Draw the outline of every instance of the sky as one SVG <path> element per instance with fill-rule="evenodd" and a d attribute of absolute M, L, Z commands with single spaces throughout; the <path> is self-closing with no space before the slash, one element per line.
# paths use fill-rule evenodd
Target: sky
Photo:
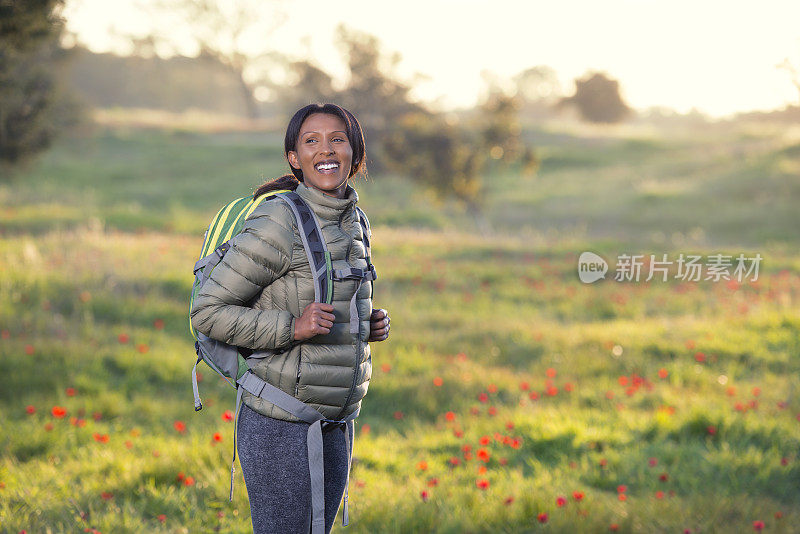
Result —
<path fill-rule="evenodd" d="M 637 110 L 659 105 L 684 113 L 694 109 L 718 118 L 742 111 L 775 109 L 800 102 L 800 91 L 792 84 L 790 72 L 777 67 L 786 57 L 800 70 L 800 2 L 796 0 L 617 0 L 405 0 L 401 3 L 382 0 L 286 0 L 282 5 L 287 18 L 267 39 L 264 31 L 252 39 L 254 51 L 264 46 L 300 58 L 309 57 L 326 71 L 340 76 L 344 69 L 335 38 L 338 23 L 378 36 L 385 52 L 400 52 L 402 59 L 397 72 L 407 79 L 417 72 L 425 77 L 415 88 L 414 95 L 445 109 L 475 104 L 486 84 L 482 73 L 489 71 L 501 79 L 508 79 L 531 66 L 546 65 L 555 70 L 565 93 L 574 91 L 574 80 L 591 71 L 601 71 L 620 82 L 623 99 Z M 151 0 L 68 0 L 65 15 L 68 29 L 95 52 L 128 50 L 114 33 L 147 34 L 153 21 L 137 5 Z M 179 42 L 186 41 L 185 54 L 193 54 L 189 41 L 191 26 L 171 21 L 168 29 Z M 262 14 L 268 17 L 271 1 L 261 0 Z"/>

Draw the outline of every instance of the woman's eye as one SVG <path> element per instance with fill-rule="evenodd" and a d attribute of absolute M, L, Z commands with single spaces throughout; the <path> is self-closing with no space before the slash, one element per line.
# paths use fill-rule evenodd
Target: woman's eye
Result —
<path fill-rule="evenodd" d="M 304 142 L 309 143 L 316 141 L 316 139 L 310 138 L 312 139 L 308 139 Z"/>

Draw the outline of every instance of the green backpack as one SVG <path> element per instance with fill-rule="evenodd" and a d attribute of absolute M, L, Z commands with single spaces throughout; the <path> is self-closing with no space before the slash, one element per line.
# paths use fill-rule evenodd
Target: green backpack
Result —
<path fill-rule="evenodd" d="M 317 410 L 258 377 L 250 369 L 248 360 L 258 358 L 260 353 L 233 346 L 206 336 L 193 327 L 190 314 L 188 327 L 194 339 L 197 358 L 192 370 L 192 383 L 195 411 L 203 409 L 197 383 L 197 365 L 203 361 L 237 390 L 234 424 L 233 457 L 231 468 L 230 501 L 233 495 L 234 469 L 236 454 L 236 430 L 242 395 L 245 390 L 272 403 L 310 425 L 307 439 L 312 490 L 312 534 L 324 532 L 324 480 L 322 438 L 322 425 L 345 424 L 347 428 L 345 434 L 349 452 L 348 461 L 348 483 L 352 446 L 350 433 L 354 432 L 353 423 L 360 409 L 341 421 L 326 419 Z M 352 279 L 360 281 L 377 279 L 374 267 L 370 261 L 369 223 L 363 211 L 356 207 L 367 250 L 367 269 L 350 268 L 342 270 L 332 270 L 331 257 L 314 213 L 296 192 L 288 190 L 278 190 L 265 193 L 256 198 L 249 196 L 236 199 L 223 206 L 212 220 L 206 231 L 200 257 L 194 267 L 194 281 L 190 298 L 190 312 L 196 296 L 231 246 L 230 240 L 240 233 L 248 216 L 264 201 L 284 201 L 290 207 L 296 219 L 308 260 L 314 276 L 315 301 L 331 304 L 333 281 Z M 348 492 L 346 487 L 344 501 L 343 526 L 348 524 Z M 356 295 L 351 300 L 351 321 L 357 321 L 357 314 L 353 317 Z"/>

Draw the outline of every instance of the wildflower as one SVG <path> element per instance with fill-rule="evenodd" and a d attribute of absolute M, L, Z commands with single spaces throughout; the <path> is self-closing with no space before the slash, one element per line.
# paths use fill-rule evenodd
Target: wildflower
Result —
<path fill-rule="evenodd" d="M 660 490 L 658 491 L 657 491 L 655 495 L 656 499 L 663 499 L 664 495 L 664 492 Z"/>
<path fill-rule="evenodd" d="M 44 425 L 44 429 L 49 432 L 53 430 L 54 426 L 52 423 L 49 422 Z"/>
<path fill-rule="evenodd" d="M 173 425 L 176 431 L 180 433 L 184 433 L 186 429 L 186 426 L 184 422 L 179 420 L 175 420 L 177 421 L 174 421 Z"/>
<path fill-rule="evenodd" d="M 488 488 L 489 486 L 489 481 L 485 479 L 478 479 L 476 482 L 476 486 L 480 489 L 484 490 Z"/>
<path fill-rule="evenodd" d="M 165 514 L 161 514 L 157 516 L 158 521 L 162 523 L 162 524 L 165 523 L 166 519 L 166 515 Z"/>
<path fill-rule="evenodd" d="M 490 443 L 491 439 L 488 435 L 485 435 L 480 438 L 479 443 L 482 445 L 487 445 Z"/>
<path fill-rule="evenodd" d="M 131 449 L 133 448 L 133 444 L 132 441 L 128 440 L 126 440 L 124 444 L 126 448 Z"/>
<path fill-rule="evenodd" d="M 229 422 L 233 421 L 234 417 L 234 415 L 230 410 L 226 410 L 222 415 L 221 417 L 223 421 L 228 422 Z"/>
<path fill-rule="evenodd" d="M 568 382 L 564 384 L 564 387 L 565 391 L 570 392 L 572 392 L 574 388 L 574 386 L 572 383 Z"/>
<path fill-rule="evenodd" d="M 162 330 L 164 327 L 164 322 L 163 320 L 159 318 L 160 319 L 155 319 L 153 325 L 156 330 Z"/>
<path fill-rule="evenodd" d="M 129 337 L 127 334 L 123 333 L 122 333 L 118 335 L 118 342 L 121 344 L 127 344 L 129 341 Z"/>
<path fill-rule="evenodd" d="M 657 458 L 651 457 L 648 461 L 649 466 L 652 467 L 656 466 L 658 462 Z"/>
<path fill-rule="evenodd" d="M 513 421 L 507 421 L 505 427 L 510 430 L 514 428 L 514 424 Z"/>
<path fill-rule="evenodd" d="M 478 459 L 484 462 L 488 462 L 490 457 L 490 454 L 486 449 L 482 448 L 477 451 L 477 455 Z"/>
<path fill-rule="evenodd" d="M 487 390 L 491 393 L 495 393 L 497 390 L 497 386 L 494 384 L 490 384 L 487 388 Z"/>
<path fill-rule="evenodd" d="M 455 466 L 459 465 L 460 461 L 458 457 L 457 457 L 454 456 L 449 459 L 449 464 L 450 462 L 451 466 Z"/>
<path fill-rule="evenodd" d="M 482 403 L 486 403 L 488 400 L 488 395 L 485 393 L 483 392 L 478 395 L 478 400 Z"/>
<path fill-rule="evenodd" d="M 453 433 L 455 436 L 455 437 L 459 438 L 463 437 L 463 431 L 459 429 L 455 429 L 454 428 Z"/>
<path fill-rule="evenodd" d="M 665 368 L 661 368 L 660 370 L 659 368 L 658 374 L 659 378 L 664 379 L 666 379 L 668 376 L 668 372 Z"/>
<path fill-rule="evenodd" d="M 189 476 L 184 479 L 184 485 L 189 486 L 191 486 L 195 484 L 195 480 L 193 477 Z"/>
<path fill-rule="evenodd" d="M 108 434 L 104 434 L 94 433 L 93 436 L 94 440 L 101 443 L 107 443 L 109 440 L 109 436 Z"/>
<path fill-rule="evenodd" d="M 26 345 L 25 346 L 25 353 L 28 355 L 33 355 L 35 351 L 33 345 L 28 344 Z"/>
<path fill-rule="evenodd" d="M 67 387 L 65 393 L 66 391 L 66 395 L 70 397 L 75 396 L 76 392 L 76 390 L 72 387 Z"/>
<path fill-rule="evenodd" d="M 710 424 L 707 428 L 707 433 L 712 436 L 716 434 L 717 430 L 715 426 L 711 425 Z"/>
<path fill-rule="evenodd" d="M 381 368 L 382 372 L 387 373 L 389 373 L 391 369 L 391 365 L 388 363 L 383 363 L 381 366 Z"/>
<path fill-rule="evenodd" d="M 427 490 L 422 490 L 420 495 L 423 501 L 423 502 L 427 502 L 429 495 Z"/>
<path fill-rule="evenodd" d="M 554 378 L 556 376 L 557 372 L 554 368 L 548 368 L 546 371 L 546 376 L 550 378 Z"/>
<path fill-rule="evenodd" d="M 668 474 L 665 472 L 659 476 L 659 480 L 663 482 L 666 482 L 668 479 Z"/>
<path fill-rule="evenodd" d="M 213 435 L 213 440 L 216 442 L 221 442 L 223 438 L 222 437 L 221 433 L 218 432 Z"/>
<path fill-rule="evenodd" d="M 496 407 L 494 406 L 490 406 L 487 411 L 488 414 L 492 416 L 494 416 L 496 413 Z"/>
<path fill-rule="evenodd" d="M 445 415 L 445 419 L 448 421 L 454 421 L 456 417 L 455 413 L 451 411 L 447 411 Z"/>
<path fill-rule="evenodd" d="M 365 435 L 366 435 L 370 433 L 371 428 L 369 424 L 364 424 L 363 426 L 362 424 L 361 433 Z"/>
<path fill-rule="evenodd" d="M 428 466 L 427 462 L 425 461 L 421 461 L 417 463 L 417 469 L 418 469 L 422 471 L 427 470 Z"/>
<path fill-rule="evenodd" d="M 558 392 L 558 388 L 555 387 L 555 386 L 551 386 L 547 388 L 546 393 L 549 396 L 555 396 Z"/>
<path fill-rule="evenodd" d="M 480 411 L 478 407 L 472 406 L 470 409 L 470 413 L 473 415 L 477 415 L 481 412 Z"/>
<path fill-rule="evenodd" d="M 176 476 L 176 480 L 178 481 L 182 481 L 185 479 L 185 475 L 183 472 L 179 472 Z"/>
<path fill-rule="evenodd" d="M 137 351 L 143 354 L 148 352 L 149 350 L 149 346 L 143 343 L 141 343 L 137 345 Z"/>
<path fill-rule="evenodd" d="M 624 387 L 628 385 L 628 377 L 626 376 L 621 376 L 618 378 L 618 382 L 620 386 Z"/>
<path fill-rule="evenodd" d="M 434 487 L 438 485 L 438 478 L 432 477 L 427 481 L 427 485 L 430 487 Z"/>
<path fill-rule="evenodd" d="M 753 522 L 753 526 L 754 530 L 761 532 L 765 527 L 765 523 L 764 522 L 759 520 L 760 521 L 755 521 Z"/>
<path fill-rule="evenodd" d="M 481 465 L 480 467 L 479 465 L 478 471 L 477 471 L 479 475 L 483 475 L 487 472 L 487 468 L 483 465 Z"/>
<path fill-rule="evenodd" d="M 109 492 L 103 492 L 102 491 L 101 496 L 104 500 L 110 500 L 112 497 L 113 499 L 113 493 Z"/>
<path fill-rule="evenodd" d="M 395 419 L 399 420 L 402 419 L 403 419 L 404 415 L 402 411 L 395 411 L 393 415 Z"/>
<path fill-rule="evenodd" d="M 562 507 L 566 505 L 567 504 L 567 500 L 566 497 L 562 496 L 558 496 L 556 499 L 556 503 L 557 507 Z"/>
<path fill-rule="evenodd" d="M 433 384 L 438 387 L 443 385 L 443 379 L 440 377 L 438 376 L 433 379 Z"/>
<path fill-rule="evenodd" d="M 27 406 L 26 407 L 26 413 L 30 415 L 31 415 L 35 414 L 36 410 L 34 406 L 30 405 L 29 405 Z"/>
<path fill-rule="evenodd" d="M 527 391 L 529 388 L 529 383 L 527 382 L 521 382 L 519 385 L 519 386 L 522 391 Z"/>
<path fill-rule="evenodd" d="M 513 496 L 509 496 L 504 500 L 504 504 L 507 505 L 513 504 L 514 498 Z"/>
<path fill-rule="evenodd" d="M 546 523 L 548 519 L 548 517 L 547 513 L 542 513 L 538 514 L 537 518 L 540 523 Z"/>
<path fill-rule="evenodd" d="M 619 525 L 615 523 L 611 523 L 613 524 L 609 525 L 609 530 L 613 531 L 617 531 L 619 529 Z"/>
<path fill-rule="evenodd" d="M 627 495 L 623 493 L 619 493 L 621 494 L 618 494 L 618 500 L 621 501 L 626 501 L 627 499 Z"/>
<path fill-rule="evenodd" d="M 578 502 L 582 501 L 584 497 L 584 493 L 579 491 L 574 491 L 572 497 L 573 495 L 573 499 Z"/>
<path fill-rule="evenodd" d="M 623 493 L 627 491 L 627 486 L 625 485 L 618 485 L 617 489 L 618 493 Z"/>
<path fill-rule="evenodd" d="M 502 465 L 507 465 L 508 460 L 507 459 L 506 457 L 502 457 L 499 459 L 499 463 Z"/>
<path fill-rule="evenodd" d="M 529 394 L 529 398 L 532 400 L 538 400 L 539 396 L 539 393 L 535 391 L 531 391 Z"/>

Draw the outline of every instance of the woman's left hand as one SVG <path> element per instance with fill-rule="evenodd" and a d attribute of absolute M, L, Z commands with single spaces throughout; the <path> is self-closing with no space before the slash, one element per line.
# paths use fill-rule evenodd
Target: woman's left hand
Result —
<path fill-rule="evenodd" d="M 387 339 L 390 328 L 390 318 L 387 311 L 384 309 L 373 309 L 370 318 L 370 335 L 368 341 L 382 341 Z"/>

